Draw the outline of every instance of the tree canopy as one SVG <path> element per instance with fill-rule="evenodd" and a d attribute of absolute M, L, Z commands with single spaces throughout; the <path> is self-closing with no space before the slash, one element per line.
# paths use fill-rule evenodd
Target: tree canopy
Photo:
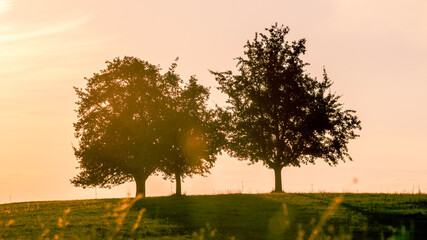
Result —
<path fill-rule="evenodd" d="M 234 75 L 231 71 L 221 72 L 212 72 L 215 76 L 220 85 L 220 90 L 228 95 L 227 106 L 224 110 L 225 122 L 228 122 L 227 147 L 229 154 L 241 160 L 248 160 L 252 163 L 261 161 L 264 165 L 275 171 L 275 191 L 282 192 L 281 171 L 283 167 L 312 163 L 317 159 L 322 159 L 331 165 L 336 165 L 340 160 L 351 159 L 347 146 L 348 142 L 358 136 L 354 131 L 361 128 L 360 122 L 353 110 L 345 110 L 339 101 L 340 97 L 330 91 L 332 83 L 324 70 L 323 80 L 319 81 L 305 72 L 304 68 L 307 64 L 300 58 L 306 51 L 304 38 L 298 41 L 288 42 L 285 38 L 290 29 L 276 24 L 266 29 L 267 33 L 255 34 L 253 41 L 248 41 L 245 46 L 244 57 L 238 57 L 238 74 Z"/>
<path fill-rule="evenodd" d="M 174 179 L 176 183 L 176 195 L 181 195 L 181 181 L 184 177 L 196 174 L 204 175 L 212 168 L 218 154 L 224 145 L 225 138 L 225 134 L 219 130 L 218 126 L 219 122 L 215 111 L 207 108 L 207 101 L 209 97 L 209 89 L 197 83 L 196 77 L 191 77 L 188 83 L 178 89 L 170 107 L 166 118 L 167 130 L 168 131 L 165 149 L 167 152 L 167 156 L 162 163 L 161 169 L 166 178 Z"/>
<path fill-rule="evenodd" d="M 85 89 L 75 88 L 79 100 L 77 113 L 78 121 L 74 124 L 75 130 L 75 136 L 79 141 L 79 146 L 74 148 L 75 154 L 79 162 L 81 172 L 70 181 L 76 186 L 87 187 L 109 187 L 121 184 L 125 182 L 135 180 L 137 188 L 136 194 L 145 195 L 145 181 L 152 174 L 161 170 L 167 178 L 177 179 L 177 194 L 181 194 L 181 178 L 195 174 L 202 174 L 207 173 L 214 163 L 217 155 L 224 144 L 224 134 L 217 130 L 218 123 L 215 111 L 207 108 L 207 102 L 210 90 L 197 83 L 197 78 L 191 77 L 187 84 L 175 73 L 176 63 L 164 74 L 160 74 L 160 68 L 134 57 L 126 57 L 122 59 L 116 58 L 111 62 L 107 62 L 107 68 L 87 79 L 87 85 Z"/>
<path fill-rule="evenodd" d="M 134 57 L 124 57 L 123 59 L 115 58 L 112 62 L 106 61 L 107 68 L 87 79 L 87 85 L 85 89 L 74 88 L 79 99 L 77 113 L 78 121 L 74 124 L 75 136 L 79 141 L 79 146 L 74 148 L 81 172 L 70 181 L 75 185 L 83 187 L 90 186 L 110 187 L 129 181 L 135 180 L 137 185 L 137 193 L 145 194 L 145 182 L 148 177 L 159 168 L 163 156 L 161 143 L 165 133 L 162 122 L 165 118 L 172 93 L 179 85 L 178 79 L 168 74 L 161 75 L 158 67 Z"/>

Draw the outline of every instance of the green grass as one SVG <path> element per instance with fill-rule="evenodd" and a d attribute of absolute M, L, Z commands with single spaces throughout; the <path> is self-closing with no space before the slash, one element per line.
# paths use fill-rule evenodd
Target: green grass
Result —
<path fill-rule="evenodd" d="M 154 239 L 231 239 L 284 239 L 308 239 L 317 232 L 317 239 L 427 239 L 427 195 L 421 194 L 338 194 L 324 193 L 302 194 L 288 194 L 238 194 L 209 196 L 151 197 L 138 200 L 134 205 L 132 199 L 87 200 L 19 203 L 0 205 L 0 239 Z M 142 213 L 142 220 L 137 219 Z"/>

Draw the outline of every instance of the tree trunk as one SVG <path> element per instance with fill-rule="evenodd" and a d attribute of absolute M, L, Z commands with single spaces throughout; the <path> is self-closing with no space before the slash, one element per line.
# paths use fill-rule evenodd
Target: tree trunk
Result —
<path fill-rule="evenodd" d="M 146 174 L 144 174 L 135 176 L 134 177 L 136 184 L 136 196 L 141 195 L 143 197 L 147 196 L 146 195 L 146 191 L 145 184 L 148 177 Z"/>
<path fill-rule="evenodd" d="M 180 173 L 176 173 L 175 175 L 176 179 L 176 194 L 174 195 L 178 196 L 181 196 L 181 175 Z"/>
<path fill-rule="evenodd" d="M 282 182 L 281 173 L 282 167 L 276 167 L 278 168 L 274 168 L 275 178 L 275 188 L 274 192 L 283 192 L 282 187 Z"/>

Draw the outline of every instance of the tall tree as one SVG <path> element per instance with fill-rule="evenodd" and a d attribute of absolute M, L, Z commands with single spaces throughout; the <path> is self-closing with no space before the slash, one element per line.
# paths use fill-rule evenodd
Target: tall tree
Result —
<path fill-rule="evenodd" d="M 123 59 L 117 58 L 110 62 L 106 61 L 107 67 L 87 80 L 87 85 L 85 89 L 75 88 L 78 98 L 77 121 L 74 125 L 75 135 L 79 142 L 78 147 L 74 148 L 75 154 L 79 162 L 80 173 L 70 181 L 75 185 L 83 187 L 92 186 L 109 187 L 133 180 L 136 182 L 136 193 L 145 196 L 145 183 L 147 178 L 158 169 L 163 158 L 162 139 L 165 132 L 163 128 L 166 113 L 171 100 L 174 89 L 178 89 L 179 81 L 171 74 L 160 74 L 159 68 L 137 58 L 131 57 L 124 57 Z"/>
<path fill-rule="evenodd" d="M 285 38 L 290 29 L 276 24 L 266 29 L 267 33 L 256 33 L 254 40 L 246 43 L 244 53 L 246 57 L 238 58 L 238 68 L 239 74 L 235 75 L 230 71 L 224 72 L 212 72 L 215 76 L 220 85 L 220 89 L 229 96 L 228 105 L 225 109 L 228 125 L 228 151 L 230 155 L 236 157 L 240 160 L 248 160 L 252 163 L 260 161 L 267 167 L 275 171 L 275 192 L 282 192 L 281 169 L 288 166 L 295 166 L 299 167 L 303 164 L 314 163 L 316 159 L 322 159 L 331 165 L 336 165 L 340 160 L 351 159 L 347 146 L 349 140 L 357 137 L 355 130 L 362 128 L 354 110 L 344 110 L 338 96 L 330 91 L 332 83 L 324 70 L 323 80 L 319 81 L 309 76 L 303 68 L 307 65 L 300 57 L 306 52 L 305 39 L 289 43 Z"/>
<path fill-rule="evenodd" d="M 167 155 L 162 163 L 161 170 L 163 171 L 165 178 L 174 179 L 176 184 L 176 195 L 181 196 L 181 182 L 187 176 L 191 177 L 195 174 L 203 175 L 209 172 L 222 148 L 224 146 L 225 134 L 219 130 L 218 121 L 214 110 L 207 108 L 207 101 L 209 97 L 209 89 L 197 83 L 196 77 L 191 77 L 188 83 L 176 90 L 174 98 L 170 106 L 165 123 L 167 126 L 163 129 L 167 130 L 167 139 L 165 149 Z"/>

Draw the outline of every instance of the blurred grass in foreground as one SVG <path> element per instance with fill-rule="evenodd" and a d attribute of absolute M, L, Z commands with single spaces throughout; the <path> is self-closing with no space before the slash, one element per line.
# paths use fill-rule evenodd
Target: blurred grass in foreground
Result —
<path fill-rule="evenodd" d="M 203 196 L 163 197 L 152 197 L 141 199 L 111 199 L 41 202 L 16 203 L 0 205 L 0 239 L 311 239 L 427 239 L 427 194 L 353 194 L 309 193 L 305 194 L 285 193 L 282 194 L 238 194 Z"/>

